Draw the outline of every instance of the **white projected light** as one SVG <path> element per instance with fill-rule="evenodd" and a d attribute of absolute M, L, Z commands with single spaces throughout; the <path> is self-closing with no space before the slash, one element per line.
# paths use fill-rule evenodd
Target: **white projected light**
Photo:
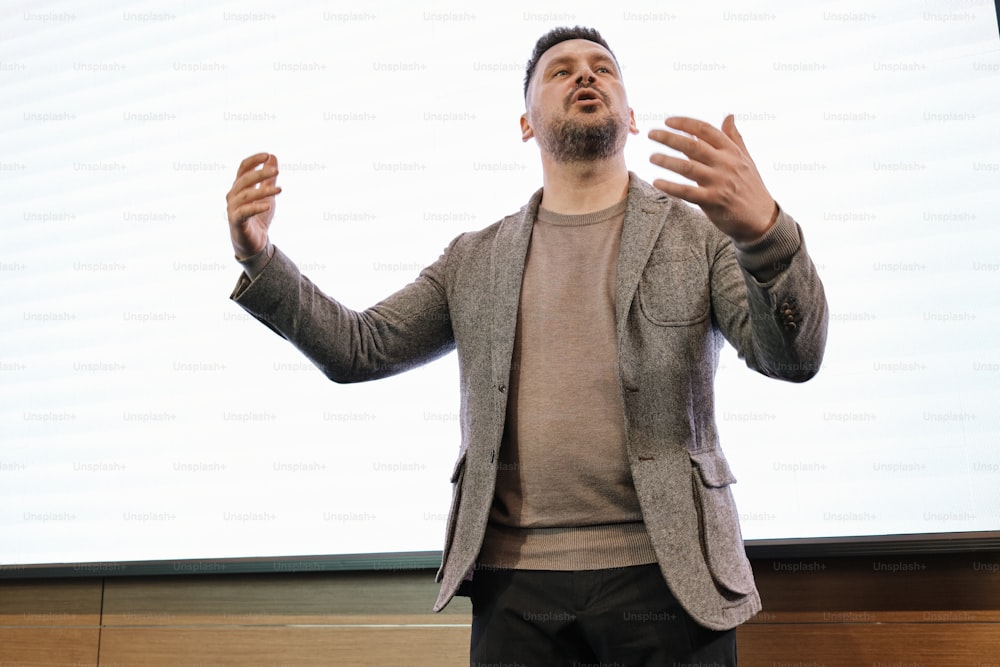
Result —
<path fill-rule="evenodd" d="M 224 198 L 242 158 L 264 150 L 278 155 L 282 174 L 271 239 L 325 291 L 353 308 L 366 308 L 410 281 L 460 232 L 487 226 L 523 205 L 542 182 L 536 146 L 520 140 L 523 68 L 537 37 L 558 24 L 599 28 L 618 57 L 641 131 L 626 147 L 630 167 L 648 182 L 664 174 L 647 160 L 657 147 L 644 136 L 670 115 L 696 116 L 717 125 L 732 112 L 771 193 L 800 224 L 827 290 L 832 315 L 823 370 L 809 383 L 794 386 L 755 375 L 727 348 L 718 377 L 717 419 L 748 541 L 1000 530 L 1000 64 L 996 14 L 990 2 L 916 3 L 772 2 L 763 11 L 730 2 L 632 3 L 626 11 L 592 3 L 507 2 L 487 7 L 394 1 L 371 3 L 302 2 L 286 8 L 260 3 L 26 3 L 0 18 L 0 200 L 4 201 L 0 291 L 0 568 L 59 563 L 151 561 L 438 551 L 442 545 L 451 469 L 458 451 L 458 371 L 454 355 L 404 375 L 363 385 L 333 385 L 288 344 L 228 300 L 240 271 L 229 244 Z"/>

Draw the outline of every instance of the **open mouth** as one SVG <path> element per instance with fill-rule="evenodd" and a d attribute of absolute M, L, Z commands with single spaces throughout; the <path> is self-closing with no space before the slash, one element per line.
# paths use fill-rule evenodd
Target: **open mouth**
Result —
<path fill-rule="evenodd" d="M 603 100 L 597 92 L 589 89 L 580 89 L 573 97 L 573 103 L 586 103 L 603 102 Z"/>

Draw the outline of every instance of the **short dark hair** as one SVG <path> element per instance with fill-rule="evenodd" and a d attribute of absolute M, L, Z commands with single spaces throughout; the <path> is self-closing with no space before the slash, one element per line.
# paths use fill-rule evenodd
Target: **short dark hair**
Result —
<path fill-rule="evenodd" d="M 532 54 L 527 63 L 524 81 L 524 94 L 526 98 L 529 84 L 538 62 L 544 53 L 555 45 L 568 40 L 583 39 L 597 43 L 609 51 L 617 64 L 617 59 L 605 40 L 596 29 L 580 26 L 573 27 L 557 27 L 544 34 L 536 43 Z"/>

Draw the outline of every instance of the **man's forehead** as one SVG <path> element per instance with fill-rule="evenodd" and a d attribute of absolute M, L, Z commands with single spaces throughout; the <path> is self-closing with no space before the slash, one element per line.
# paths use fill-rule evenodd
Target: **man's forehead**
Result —
<path fill-rule="evenodd" d="M 544 52 L 539 59 L 539 64 L 551 62 L 552 60 L 582 55 L 599 55 L 608 59 L 614 62 L 614 56 L 610 51 L 598 43 L 584 39 L 572 39 L 560 42 L 554 45 Z"/>

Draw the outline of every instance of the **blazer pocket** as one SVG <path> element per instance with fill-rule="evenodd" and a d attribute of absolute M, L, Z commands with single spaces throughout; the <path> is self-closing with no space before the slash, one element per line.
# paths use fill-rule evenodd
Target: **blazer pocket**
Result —
<path fill-rule="evenodd" d="M 467 452 L 463 452 L 455 463 L 450 480 L 453 486 L 450 507 L 446 525 L 446 533 L 444 547 L 442 552 L 441 565 L 437 573 L 436 581 L 440 581 L 443 576 L 445 567 L 455 536 L 458 514 L 462 496 L 462 489 L 465 473 Z"/>
<path fill-rule="evenodd" d="M 755 587 L 752 571 L 745 552 L 737 511 L 730 487 L 736 481 L 724 456 L 717 450 L 708 450 L 689 454 L 693 464 L 692 483 L 695 503 L 699 518 L 702 550 L 710 572 L 717 583 L 734 593 L 743 595 L 750 594 Z"/>
<path fill-rule="evenodd" d="M 641 277 L 638 292 L 640 307 L 648 321 L 660 326 L 686 326 L 702 322 L 709 316 L 710 300 L 707 265 L 689 248 L 668 247 L 655 250 L 647 264 Z"/>

